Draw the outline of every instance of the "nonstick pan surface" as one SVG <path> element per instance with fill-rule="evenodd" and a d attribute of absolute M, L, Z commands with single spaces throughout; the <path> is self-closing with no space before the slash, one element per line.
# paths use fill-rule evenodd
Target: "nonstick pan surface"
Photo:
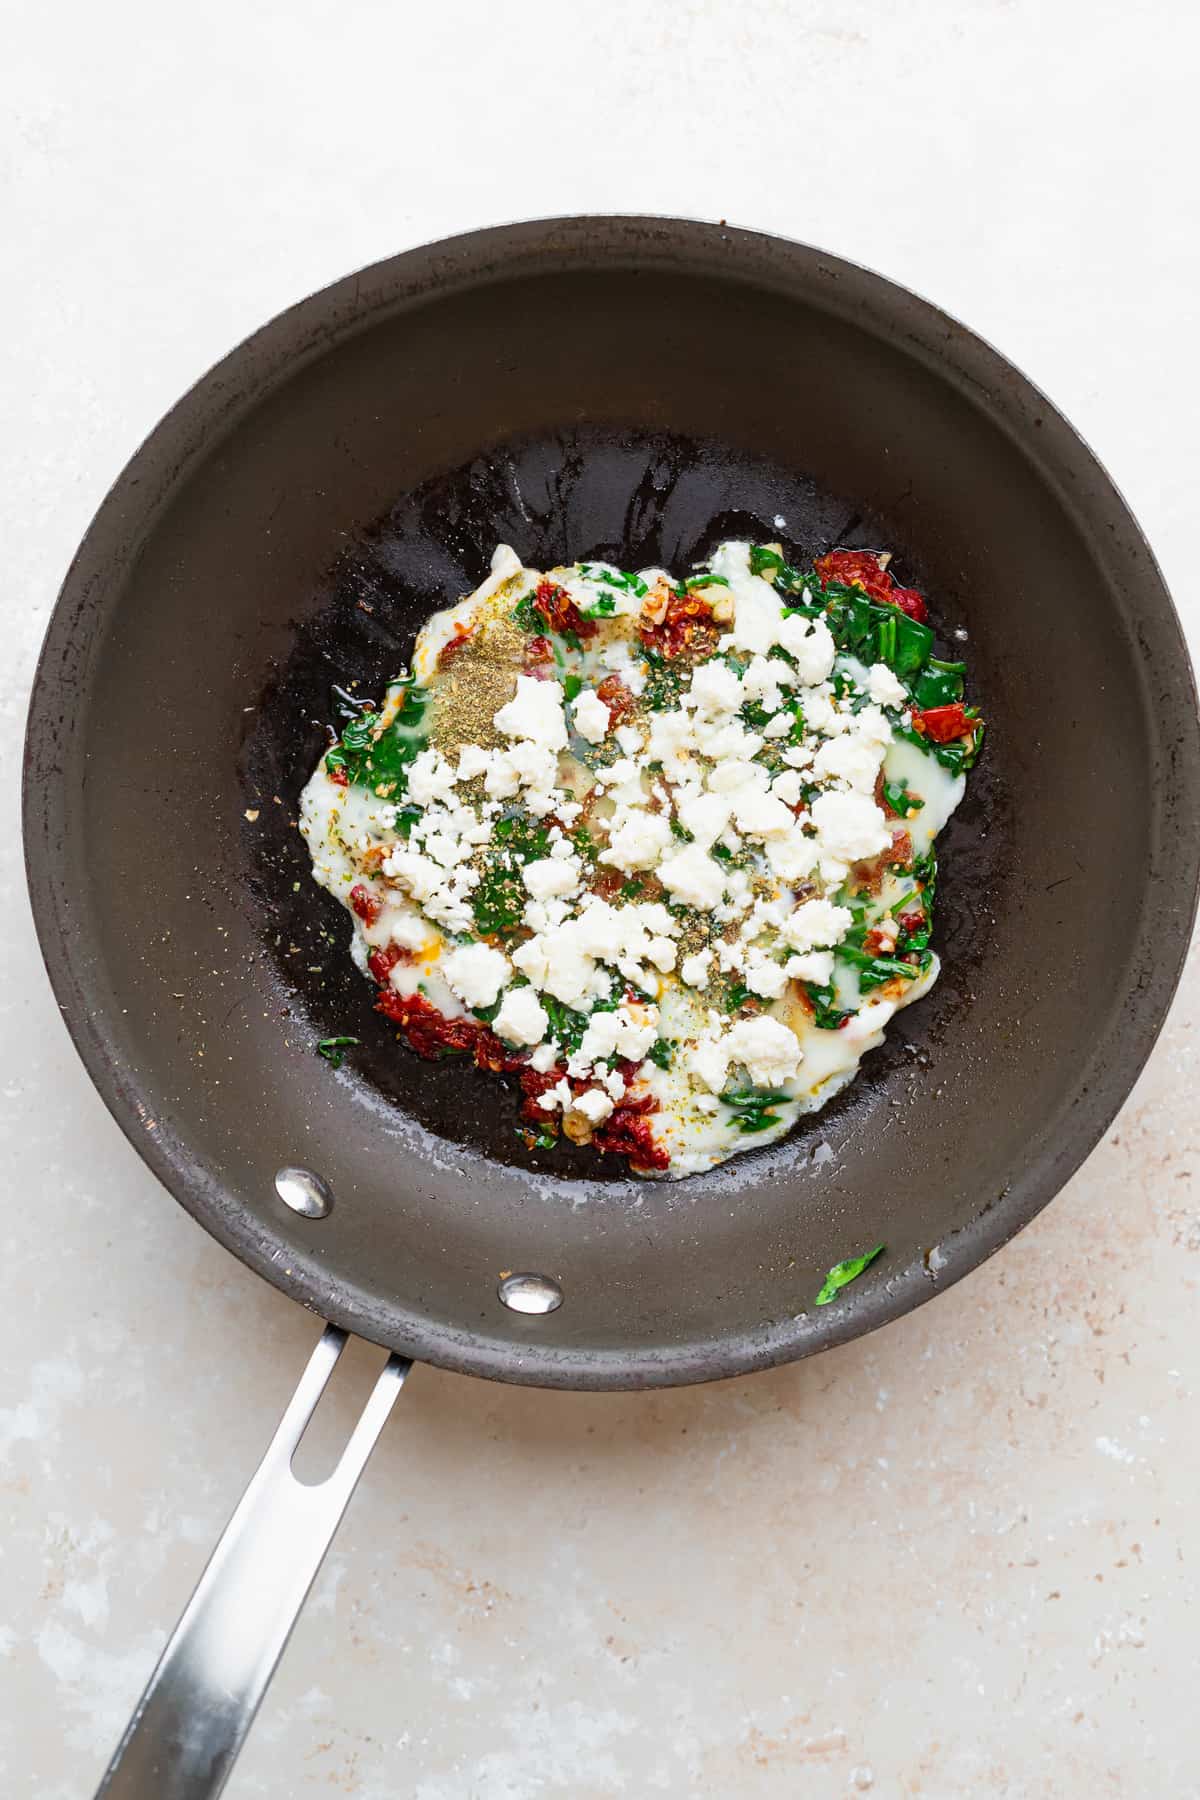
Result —
<path fill-rule="evenodd" d="M 682 221 L 621 218 L 536 222 L 481 232 L 397 256 L 318 294 L 270 324 L 203 379 L 159 426 L 109 494 L 69 573 L 49 630 L 31 707 L 24 797 L 30 885 L 43 951 L 68 1027 L 109 1109 L 176 1198 L 242 1260 L 325 1318 L 413 1357 L 481 1375 L 556 1386 L 626 1387 L 710 1379 L 801 1356 L 892 1319 L 967 1272 L 1034 1215 L 1085 1157 L 1124 1099 L 1158 1032 L 1186 949 L 1200 861 L 1200 750 L 1192 675 L 1171 602 L 1140 532 L 1105 473 L 1059 414 L 994 351 L 925 302 L 860 269 L 780 239 Z M 406 655 L 420 620 L 476 583 L 498 539 L 534 563 L 605 553 L 680 566 L 732 531 L 785 539 L 798 555 L 849 542 L 893 547 L 904 577 L 925 585 L 942 632 L 964 632 L 974 692 L 990 721 L 987 750 L 943 845 L 937 988 L 901 1016 L 850 1092 L 780 1145 L 676 1185 L 636 1181 L 570 1152 L 529 1161 L 516 1147 L 514 1096 L 463 1065 L 422 1063 L 398 1044 L 348 963 L 345 915 L 310 883 L 295 823 L 297 797 L 321 746 L 335 681 L 377 691 Z M 537 1270 L 562 1285 L 564 1305 L 533 1319 L 506 1310 L 495 1290 L 507 1270 Z M 327 1219 L 303 1220 L 279 1201 L 273 1178 L 285 1164 L 317 1171 L 336 1199 Z M 833 1307 L 811 1305 L 827 1266 L 882 1239 L 888 1251 Z M 337 1073 L 313 1049 L 335 1032 L 363 1040 Z"/>

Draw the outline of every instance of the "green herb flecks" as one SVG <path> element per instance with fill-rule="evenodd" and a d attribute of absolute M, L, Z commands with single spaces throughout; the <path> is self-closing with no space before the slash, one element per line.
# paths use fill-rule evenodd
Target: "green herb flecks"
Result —
<path fill-rule="evenodd" d="M 642 654 L 647 667 L 647 677 L 642 697 L 646 706 L 653 711 L 664 710 L 677 702 L 686 678 L 690 678 L 691 670 L 686 662 L 671 660 L 654 648 L 646 647 Z"/>
<path fill-rule="evenodd" d="M 972 767 L 978 758 L 984 735 L 983 724 L 974 708 L 963 709 L 975 727 L 973 738 L 967 741 L 942 744 L 934 742 L 910 726 L 895 724 L 893 730 L 895 736 L 912 744 L 954 774 L 964 773 Z"/>
<path fill-rule="evenodd" d="M 836 947 L 835 957 L 857 968 L 859 972 L 859 982 L 862 989 L 869 990 L 896 978 L 913 981 L 928 963 L 928 952 L 923 963 L 913 963 L 886 956 L 875 956 L 849 941 L 844 941 Z"/>
<path fill-rule="evenodd" d="M 912 692 L 916 705 L 923 710 L 956 703 L 963 699 L 966 663 L 941 661 L 931 657 L 914 682 Z"/>
<path fill-rule="evenodd" d="M 897 782 L 885 782 L 882 790 L 884 799 L 891 811 L 900 817 L 905 817 L 923 808 L 924 802 L 921 798 L 909 794 L 907 779 L 903 778 Z"/>
<path fill-rule="evenodd" d="M 852 1012 L 838 1007 L 834 986 L 830 983 L 824 985 L 806 981 L 803 985 L 813 1010 L 814 1025 L 821 1030 L 837 1030 L 852 1016 Z"/>
<path fill-rule="evenodd" d="M 839 1291 L 858 1278 L 871 1263 L 885 1251 L 885 1244 L 879 1243 L 862 1255 L 844 1260 L 835 1265 L 828 1271 L 823 1284 L 815 1299 L 815 1304 L 819 1306 L 827 1305 L 835 1298 Z"/>
<path fill-rule="evenodd" d="M 582 678 L 577 674 L 568 672 L 565 677 L 563 685 L 566 702 L 572 702 L 581 693 L 583 686 Z"/>
<path fill-rule="evenodd" d="M 324 763 L 328 773 L 343 772 L 349 784 L 368 787 L 380 798 L 395 798 L 406 792 L 409 766 L 425 744 L 424 719 L 429 693 L 405 679 L 400 685 L 404 694 L 390 723 L 383 725 L 382 715 L 369 708 L 345 723 L 340 741 L 327 752 Z"/>
<path fill-rule="evenodd" d="M 504 937 L 520 925 L 528 896 L 522 878 L 522 867 L 525 862 L 542 859 L 549 851 L 548 830 L 523 811 L 506 815 L 496 822 L 484 872 L 471 897 L 472 913 L 482 934 Z"/>
<path fill-rule="evenodd" d="M 646 584 L 637 573 L 609 568 L 582 562 L 578 567 L 580 575 L 590 582 L 630 592 L 641 599 L 648 591 Z"/>
<path fill-rule="evenodd" d="M 734 1123 L 743 1134 L 752 1134 L 766 1130 L 780 1123 L 779 1116 L 771 1109 L 788 1101 L 792 1097 L 782 1092 L 762 1092 L 755 1089 L 721 1095 L 722 1102 L 732 1110 Z"/>
<path fill-rule="evenodd" d="M 690 591 L 716 585 L 728 588 L 730 584 L 727 578 L 714 572 L 706 572 L 685 577 L 674 590 L 677 597 L 686 598 Z"/>
<path fill-rule="evenodd" d="M 671 1067 L 675 1046 L 671 1041 L 659 1038 L 650 1047 L 646 1054 L 649 1061 L 662 1070 L 666 1070 Z"/>
<path fill-rule="evenodd" d="M 335 1069 L 341 1068 L 346 1048 L 356 1046 L 361 1042 L 357 1037 L 343 1035 L 330 1037 L 320 1040 L 316 1045 L 316 1052 L 321 1056 Z"/>

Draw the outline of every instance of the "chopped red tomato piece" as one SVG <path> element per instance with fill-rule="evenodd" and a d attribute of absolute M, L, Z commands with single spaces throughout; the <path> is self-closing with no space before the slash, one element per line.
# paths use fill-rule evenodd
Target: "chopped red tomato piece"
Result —
<path fill-rule="evenodd" d="M 540 634 L 528 640 L 525 649 L 524 661 L 527 672 L 536 672 L 544 669 L 554 661 L 553 647 L 548 637 Z"/>
<path fill-rule="evenodd" d="M 916 589 L 893 587 L 887 597 L 887 601 L 919 623 L 924 623 L 927 618 L 927 608 L 924 598 Z"/>
<path fill-rule="evenodd" d="M 448 1054 L 472 1050 L 482 1027 L 476 1022 L 463 1019 L 449 1019 L 421 995 L 404 996 L 389 987 L 381 991 L 376 1004 L 378 1010 L 398 1025 L 412 1048 L 426 1059 L 436 1059 Z"/>
<path fill-rule="evenodd" d="M 379 917 L 382 910 L 382 902 L 364 884 L 357 884 L 351 888 L 349 897 L 352 910 L 368 926 L 373 925 Z"/>
<path fill-rule="evenodd" d="M 594 636 L 598 628 L 595 622 L 584 618 L 566 590 L 547 580 L 539 582 L 533 598 L 533 607 L 550 630 L 560 633 L 573 632 L 581 639 Z"/>
<path fill-rule="evenodd" d="M 368 969 L 373 979 L 382 986 L 387 984 L 392 969 L 400 963 L 411 963 L 415 960 L 412 951 L 394 944 L 387 947 L 374 950 L 368 958 Z"/>
<path fill-rule="evenodd" d="M 671 594 L 663 620 L 656 625 L 642 628 L 641 637 L 644 646 L 658 650 L 667 657 L 673 657 L 701 645 L 706 637 L 711 638 L 713 622 L 712 603 L 700 593 L 690 592 L 683 595 Z"/>
<path fill-rule="evenodd" d="M 627 1156 L 633 1167 L 661 1170 L 669 1168 L 670 1159 L 668 1151 L 655 1142 L 648 1113 L 657 1110 L 658 1104 L 653 1095 L 645 1095 L 642 1099 L 621 1103 L 593 1136 L 592 1142 L 600 1152 Z"/>
<path fill-rule="evenodd" d="M 610 674 L 601 681 L 596 690 L 598 698 L 610 709 L 610 725 L 615 728 L 634 705 L 634 696 L 618 675 Z"/>
<path fill-rule="evenodd" d="M 345 768 L 339 766 L 331 770 L 327 769 L 329 779 L 337 785 L 345 787 L 349 786 L 349 777 Z"/>
<path fill-rule="evenodd" d="M 926 602 L 916 589 L 897 587 L 888 571 L 880 566 L 877 554 L 867 551 L 835 550 L 817 559 L 814 566 L 817 573 L 824 581 L 835 581 L 858 587 L 877 603 L 894 605 L 918 622 L 924 622 L 927 616 Z"/>
<path fill-rule="evenodd" d="M 955 703 L 913 713 L 913 727 L 935 743 L 949 743 L 972 733 L 974 729 L 974 721 L 968 716 L 962 703 Z"/>

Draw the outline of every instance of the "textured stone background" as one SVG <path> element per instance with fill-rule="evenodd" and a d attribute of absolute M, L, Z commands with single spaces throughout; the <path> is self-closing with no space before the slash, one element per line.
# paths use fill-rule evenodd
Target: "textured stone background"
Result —
<path fill-rule="evenodd" d="M 0 540 L 4 552 L 3 932 L 4 1344 L 0 1384 L 0 1781 L 5 1800 L 65 1800 L 89 1792 L 164 1637 L 268 1437 L 314 1336 L 313 1321 L 242 1271 L 165 1198 L 111 1125 L 73 1057 L 37 959 L 17 845 L 17 764 L 25 701 L 44 621 L 72 550 L 113 475 L 180 390 L 239 338 L 290 301 L 360 264 L 433 236 L 508 217 L 591 210 L 686 212 L 806 237 L 923 290 L 1001 346 L 1064 406 L 1115 473 L 1156 546 L 1195 640 L 1196 352 L 1196 15 L 1181 4 L 1014 0 L 637 0 L 514 8 L 215 1 L 186 11 L 129 0 L 94 8 L 50 0 L 12 11 L 0 66 Z M 544 1395 L 416 1372 L 360 1491 L 228 1791 L 237 1798 L 334 1793 L 365 1800 L 644 1796 L 1183 1796 L 1200 1794 L 1196 1700 L 1197 1375 L 1196 1029 L 1200 986 L 1194 963 L 1161 1043 L 1117 1126 L 1055 1205 L 987 1268 L 914 1317 L 816 1363 L 703 1390 L 635 1397 Z"/>

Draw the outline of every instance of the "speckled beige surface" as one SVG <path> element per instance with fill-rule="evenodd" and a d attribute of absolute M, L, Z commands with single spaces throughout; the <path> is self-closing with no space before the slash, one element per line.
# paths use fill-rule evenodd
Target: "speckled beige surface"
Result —
<path fill-rule="evenodd" d="M 90 11 L 57 0 L 10 23 L 0 73 L 3 129 L 0 507 L 5 572 L 3 949 L 4 1349 L 0 1388 L 0 1784 L 5 1800 L 65 1800 L 88 1792 L 316 1337 L 312 1320 L 242 1271 L 178 1211 L 127 1149 L 76 1065 L 37 959 L 16 848 L 15 769 L 24 704 L 42 626 L 70 552 L 120 463 L 194 375 L 278 307 L 351 268 L 419 240 L 501 217 L 603 209 L 694 212 L 811 238 L 925 291 L 995 340 L 1064 406 L 1114 471 L 1154 541 L 1196 642 L 1200 615 L 1194 581 L 1197 240 L 1191 226 L 1197 24 L 1169 0 L 1131 10 L 1101 3 L 721 0 L 485 9 L 216 3 L 176 17 L 132 0 Z M 233 1797 L 347 1794 L 362 1800 L 644 1796 L 1170 1797 L 1200 1795 L 1196 1633 L 1199 1508 L 1196 962 L 1161 1043 L 1109 1137 L 1053 1207 L 988 1267 L 916 1316 L 815 1363 L 703 1390 L 635 1397 L 539 1395 L 416 1371 L 360 1490 L 228 1791 Z M 817 102 L 838 94 L 845 122 L 827 127 Z"/>

